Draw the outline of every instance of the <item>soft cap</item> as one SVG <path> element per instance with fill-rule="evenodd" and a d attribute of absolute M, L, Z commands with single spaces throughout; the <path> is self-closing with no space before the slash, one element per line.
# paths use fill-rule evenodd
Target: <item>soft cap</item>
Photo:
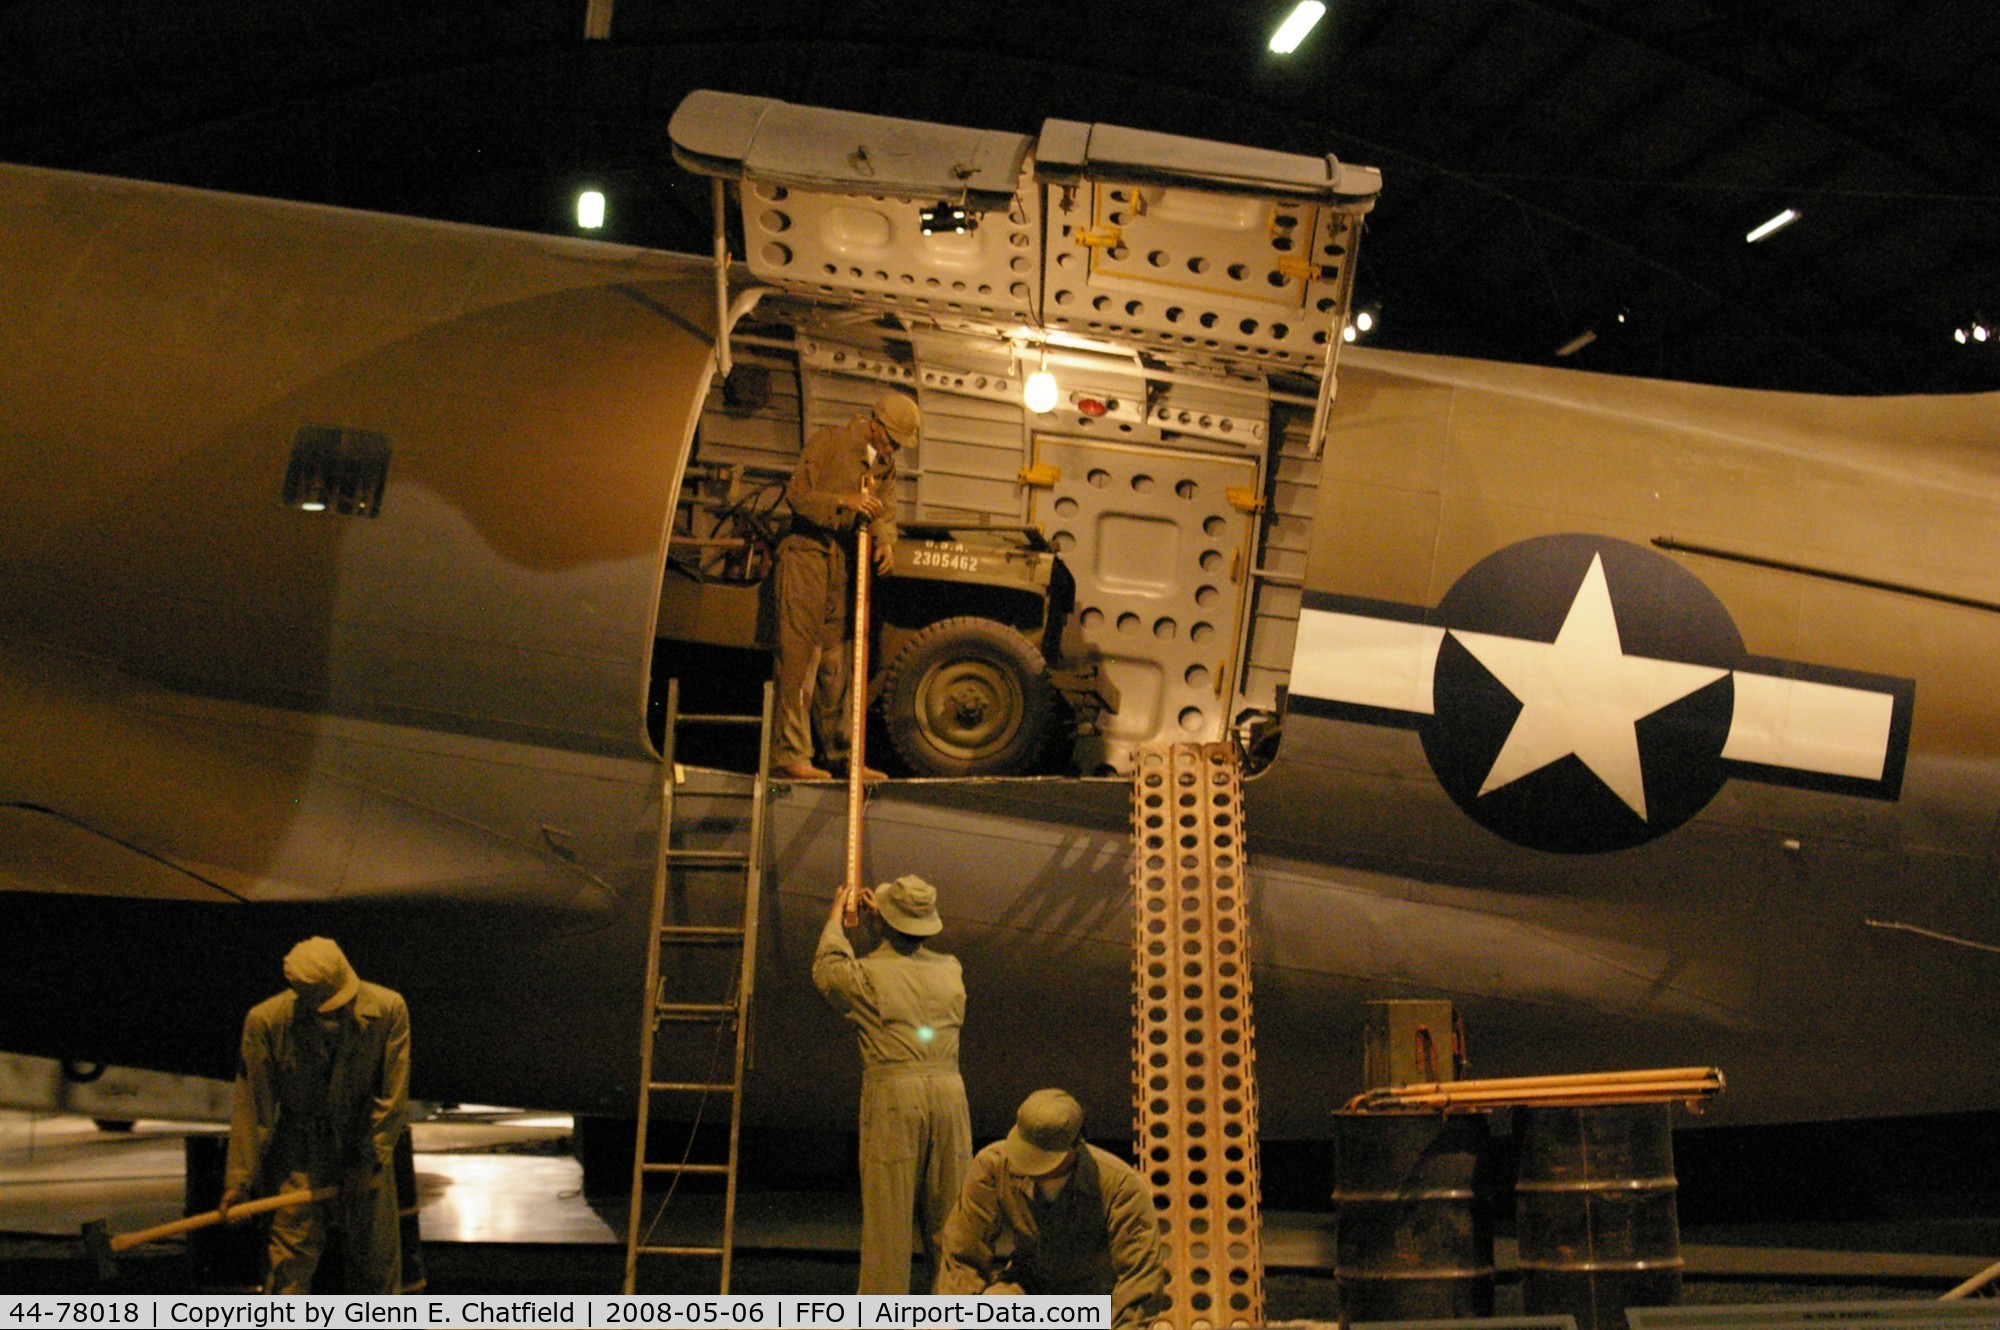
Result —
<path fill-rule="evenodd" d="M 287 955 L 284 962 L 285 979 L 301 1001 L 320 1013 L 332 1012 L 355 998 L 360 985 L 358 977 L 337 943 L 325 937 L 311 937 L 297 944 Z"/>
<path fill-rule="evenodd" d="M 1048 1173 L 1058 1167 L 1074 1147 L 1081 1134 L 1084 1118 L 1082 1107 L 1068 1092 L 1057 1088 L 1045 1088 L 1034 1092 L 1025 1099 L 1018 1110 L 1015 1124 L 1001 1145 L 1008 1164 L 1019 1175 L 1034 1177 Z"/>
<path fill-rule="evenodd" d="M 872 412 L 874 419 L 881 423 L 900 448 L 911 446 L 917 439 L 921 418 L 920 409 L 915 401 L 902 393 L 887 391 L 878 396 L 873 405 Z"/>

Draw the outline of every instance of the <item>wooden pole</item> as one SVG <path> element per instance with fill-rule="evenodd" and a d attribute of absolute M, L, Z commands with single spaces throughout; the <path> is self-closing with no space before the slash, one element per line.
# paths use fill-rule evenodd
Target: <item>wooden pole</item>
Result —
<path fill-rule="evenodd" d="M 854 550 L 855 585 L 849 678 L 850 698 L 845 901 L 843 909 L 843 925 L 852 928 L 859 923 L 858 896 L 862 886 L 861 846 L 864 792 L 865 734 L 868 688 L 868 658 L 870 587 L 872 572 L 872 521 L 864 514 L 858 525 Z M 864 479 L 863 494 L 872 494 L 872 483 Z"/>

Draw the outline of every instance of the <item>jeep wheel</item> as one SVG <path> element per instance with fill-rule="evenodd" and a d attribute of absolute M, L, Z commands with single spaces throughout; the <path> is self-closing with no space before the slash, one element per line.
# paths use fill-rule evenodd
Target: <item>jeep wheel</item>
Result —
<path fill-rule="evenodd" d="M 1044 753 L 1057 712 L 1056 697 L 1041 654 L 1012 628 L 985 618 L 959 617 L 937 621 L 913 635 L 886 670 L 881 697 L 885 723 L 896 751 L 914 774 L 934 776 L 1005 775 L 1029 770 Z"/>

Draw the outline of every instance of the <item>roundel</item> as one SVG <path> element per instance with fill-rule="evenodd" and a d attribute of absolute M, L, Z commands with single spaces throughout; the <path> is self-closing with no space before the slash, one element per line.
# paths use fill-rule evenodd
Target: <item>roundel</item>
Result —
<path fill-rule="evenodd" d="M 1449 796 L 1475 820 L 1516 843 L 1560 853 L 1592 853 L 1634 847 L 1677 828 L 1709 803 L 1727 777 L 1722 755 L 1735 705 L 1732 673 L 1746 658 L 1741 636 L 1720 601 L 1695 576 L 1660 554 L 1626 542 L 1588 535 L 1552 535 L 1518 543 L 1487 556 L 1464 574 L 1439 603 L 1433 621 L 1445 630 L 1432 681 L 1432 713 L 1418 726 L 1427 759 Z"/>

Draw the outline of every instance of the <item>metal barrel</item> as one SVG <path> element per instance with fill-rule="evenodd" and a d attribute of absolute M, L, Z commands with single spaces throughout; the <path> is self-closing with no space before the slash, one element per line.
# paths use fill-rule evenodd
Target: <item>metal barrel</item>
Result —
<path fill-rule="evenodd" d="M 1491 1166 L 1491 1139 L 1486 1114 L 1464 1112 L 1336 1113 L 1336 1275 L 1343 1322 L 1439 1319 L 1491 1315 L 1494 1299 Z"/>
<path fill-rule="evenodd" d="M 1518 1158 L 1515 1189 L 1518 1244 L 1525 1310 L 1531 1314 L 1571 1314 L 1580 1330 L 1624 1330 L 1626 1307 L 1671 1305 L 1679 1302 L 1683 1264 L 1679 1243 L 1669 1104 L 1517 1108 L 1515 1118 Z"/>

